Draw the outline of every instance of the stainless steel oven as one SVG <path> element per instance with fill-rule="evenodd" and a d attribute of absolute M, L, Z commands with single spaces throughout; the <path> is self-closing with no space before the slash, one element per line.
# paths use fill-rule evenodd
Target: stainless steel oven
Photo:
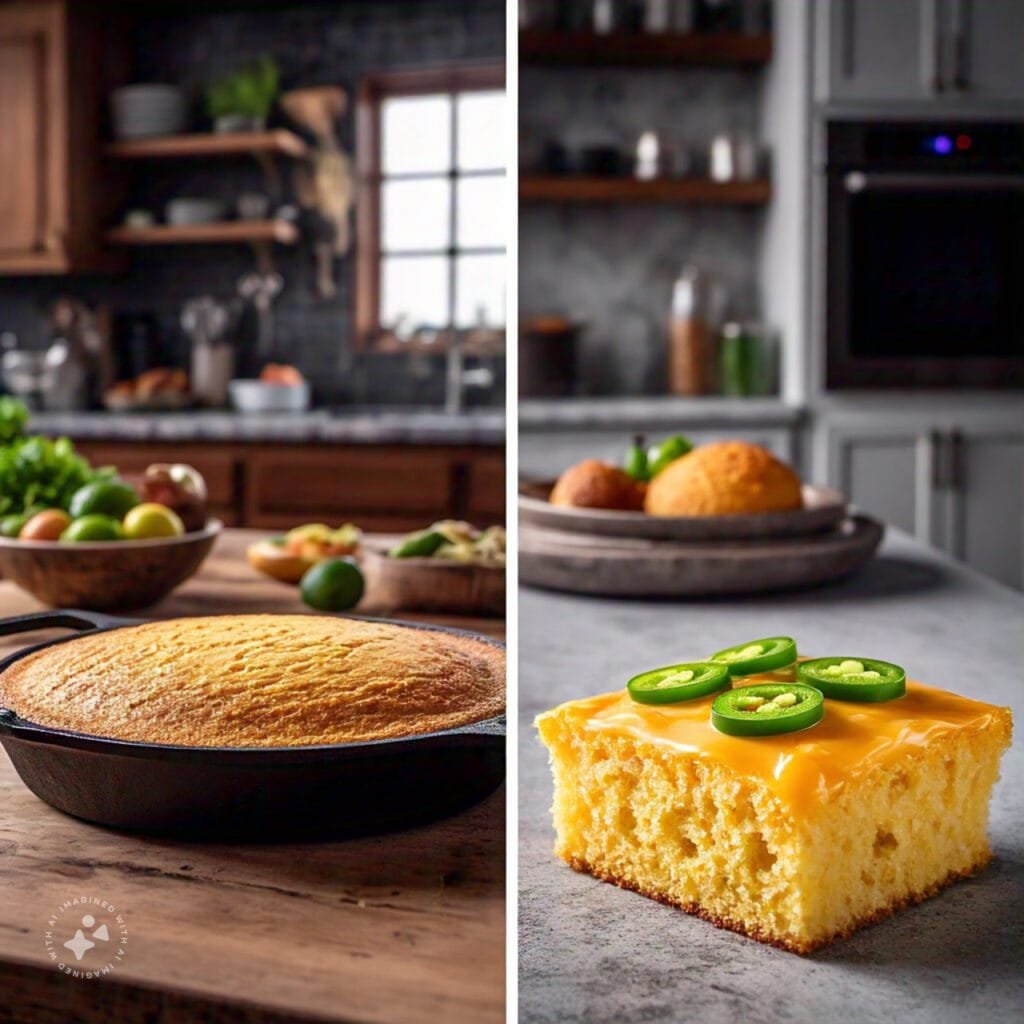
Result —
<path fill-rule="evenodd" d="M 847 121 L 828 124 L 826 140 L 826 387 L 830 390 L 906 387 L 939 388 L 1024 388 L 1024 123 L 876 123 Z"/>

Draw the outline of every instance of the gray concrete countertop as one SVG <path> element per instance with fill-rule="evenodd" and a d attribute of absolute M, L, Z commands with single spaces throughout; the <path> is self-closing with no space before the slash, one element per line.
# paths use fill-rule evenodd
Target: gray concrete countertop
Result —
<path fill-rule="evenodd" d="M 877 559 L 853 578 L 831 587 L 770 597 L 670 603 L 606 600 L 522 589 L 520 608 L 520 1020 L 525 1022 L 626 1021 L 822 1024 L 845 1020 L 866 1024 L 940 1024 L 1019 1021 L 1024 1003 L 1024 767 L 1024 598 L 893 531 Z M 552 855 L 551 784 L 546 755 L 531 723 L 537 713 L 564 700 L 617 688 L 639 669 L 722 648 L 746 637 L 791 634 L 811 652 L 857 648 L 904 665 L 915 678 L 1013 709 L 1017 734 L 993 797 L 990 835 L 996 859 L 981 875 L 807 958 L 776 950 L 572 870 Z"/>
<path fill-rule="evenodd" d="M 668 396 L 625 397 L 542 399 L 524 399 L 519 402 L 519 429 L 526 431 L 545 431 L 561 429 L 650 427 L 663 424 L 700 426 L 709 428 L 745 425 L 762 426 L 784 426 L 799 423 L 806 411 L 798 406 L 786 404 L 779 399 L 744 399 L 713 396 L 692 398 Z"/>
<path fill-rule="evenodd" d="M 81 413 L 33 413 L 29 425 L 32 431 L 53 436 L 64 435 L 76 440 L 214 442 L 417 444 L 502 445 L 505 439 L 504 409 L 474 409 L 453 415 L 440 410 L 359 407 L 351 410 L 321 410 L 291 415 L 244 415 L 228 412 L 122 413 L 85 412 Z"/>

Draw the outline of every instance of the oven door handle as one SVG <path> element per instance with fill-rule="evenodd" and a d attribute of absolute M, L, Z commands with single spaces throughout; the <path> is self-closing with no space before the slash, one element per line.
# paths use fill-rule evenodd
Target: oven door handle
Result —
<path fill-rule="evenodd" d="M 983 190 L 988 191 L 1024 191 L 1024 175 L 973 174 L 881 173 L 853 170 L 844 174 L 842 180 L 845 191 L 852 194 L 876 190 L 891 192 L 907 192 L 928 189 L 956 192 Z"/>

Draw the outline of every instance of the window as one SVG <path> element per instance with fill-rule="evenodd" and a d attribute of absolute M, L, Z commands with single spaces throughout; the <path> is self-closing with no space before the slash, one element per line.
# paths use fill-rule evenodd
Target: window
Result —
<path fill-rule="evenodd" d="M 365 349 L 383 338 L 409 338 L 424 332 L 432 337 L 453 326 L 503 332 L 505 324 L 505 103 L 503 67 L 468 66 L 371 76 L 360 84 L 357 153 L 360 171 L 358 213 L 356 316 L 357 342 Z"/>

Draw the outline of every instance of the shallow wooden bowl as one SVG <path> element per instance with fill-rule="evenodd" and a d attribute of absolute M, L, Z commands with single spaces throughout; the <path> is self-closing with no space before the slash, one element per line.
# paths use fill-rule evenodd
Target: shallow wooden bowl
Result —
<path fill-rule="evenodd" d="M 482 616 L 501 616 L 505 614 L 506 574 L 504 568 L 467 564 L 435 558 L 390 558 L 387 554 L 395 539 L 379 544 L 364 538 L 360 558 L 375 602 L 391 609 L 458 613 Z"/>
<path fill-rule="evenodd" d="M 211 550 L 222 528 L 220 520 L 210 520 L 203 530 L 190 532 L 180 537 L 130 541 L 63 543 L 0 538 L 0 576 L 13 582 L 47 605 L 105 611 L 137 609 L 155 604 L 195 573 Z"/>

